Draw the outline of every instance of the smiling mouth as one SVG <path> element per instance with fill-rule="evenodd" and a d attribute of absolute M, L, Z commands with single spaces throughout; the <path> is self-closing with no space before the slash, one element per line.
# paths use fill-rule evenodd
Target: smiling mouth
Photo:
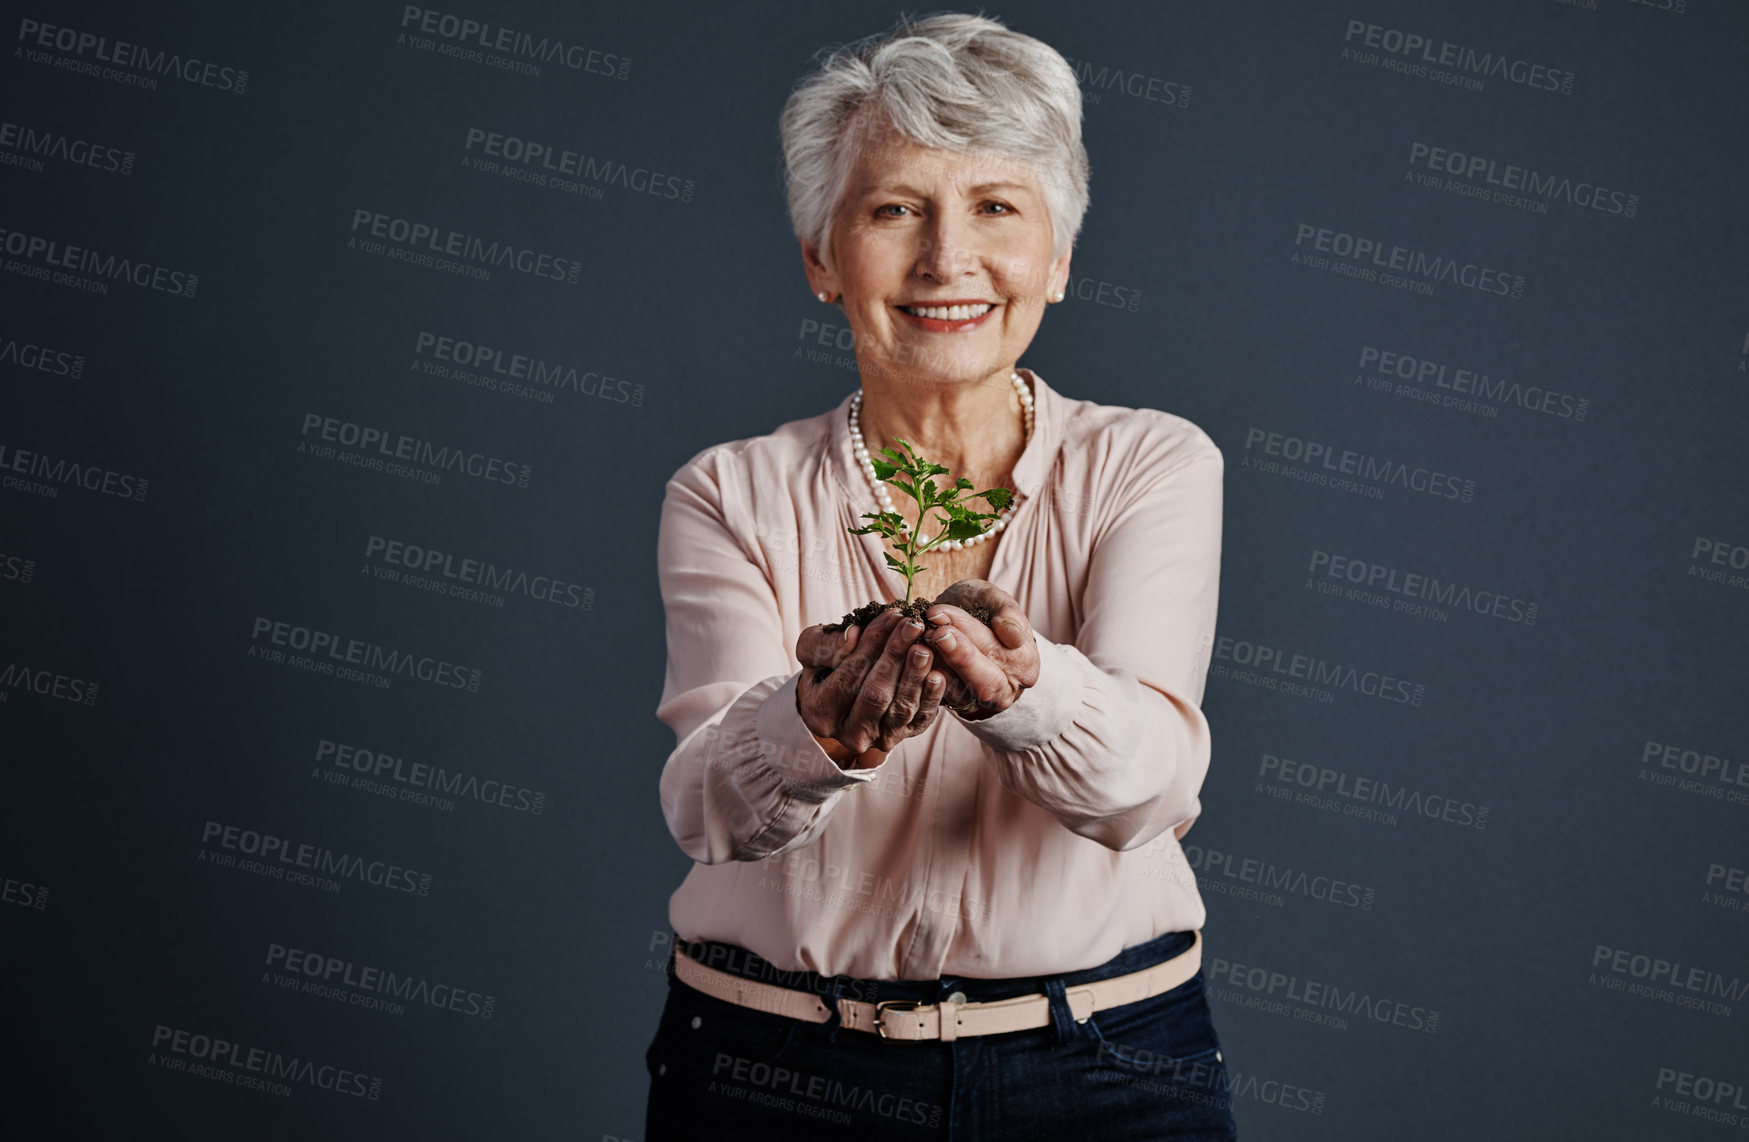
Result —
<path fill-rule="evenodd" d="M 904 312 L 912 316 L 931 320 L 957 322 L 974 320 L 988 314 L 995 306 L 990 303 L 939 306 L 910 305 L 898 307 Z"/>

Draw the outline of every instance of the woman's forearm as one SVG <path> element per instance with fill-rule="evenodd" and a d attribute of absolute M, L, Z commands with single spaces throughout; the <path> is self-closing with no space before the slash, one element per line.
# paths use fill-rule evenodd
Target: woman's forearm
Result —
<path fill-rule="evenodd" d="M 1210 759 L 1208 724 L 1195 704 L 1170 698 L 1125 671 L 1103 671 L 1074 646 L 1051 644 L 1040 636 L 1041 682 L 1005 712 L 966 727 L 988 747 L 988 755 L 1004 786 L 1057 816 L 1071 830 L 1116 850 L 1134 848 L 1196 813 L 1197 796 Z"/>
<path fill-rule="evenodd" d="M 707 864 L 738 860 L 759 860 L 807 843 L 816 836 L 847 789 L 874 777 L 870 771 L 886 755 L 875 749 L 856 756 L 840 743 L 813 735 L 794 708 L 795 676 L 767 678 L 744 691 L 716 716 L 708 719 L 671 753 L 664 767 L 660 786 L 664 815 L 679 846 L 693 859 Z M 850 761 L 861 762 L 857 769 L 844 764 Z"/>

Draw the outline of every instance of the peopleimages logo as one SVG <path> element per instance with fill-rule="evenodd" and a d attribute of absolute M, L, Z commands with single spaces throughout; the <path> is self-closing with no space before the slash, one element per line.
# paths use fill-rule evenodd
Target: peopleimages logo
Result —
<path fill-rule="evenodd" d="M 1605 989 L 1728 1018 L 1732 1012 L 1731 1004 L 1742 1001 L 1749 993 L 1749 983 L 1742 978 L 1629 949 L 1598 943 L 1593 953 L 1592 970 L 1588 982 Z"/>
<path fill-rule="evenodd" d="M 1247 430 L 1241 467 L 1382 500 L 1386 489 L 1392 486 L 1436 498 L 1468 503 L 1474 499 L 1476 481 L 1394 459 L 1380 457 L 1293 435 L 1253 426 Z"/>
<path fill-rule="evenodd" d="M 363 557 L 369 563 L 387 565 L 379 570 L 393 570 L 396 576 L 408 571 L 421 581 L 414 585 L 440 591 L 458 597 L 490 602 L 494 597 L 501 607 L 504 595 L 515 595 L 569 609 L 590 610 L 593 606 L 593 589 L 558 577 L 505 566 L 373 534 L 367 538 Z"/>
<path fill-rule="evenodd" d="M 81 379 L 86 362 L 85 356 L 66 350 L 48 347 L 32 341 L 0 334 L 0 364 L 72 379 Z"/>
<path fill-rule="evenodd" d="M 1338 906 L 1371 911 L 1376 901 L 1375 888 L 1328 875 L 1277 865 L 1269 861 L 1186 844 L 1182 850 L 1189 867 L 1198 872 L 1197 883 L 1202 889 L 1226 893 L 1236 884 L 1267 893 L 1292 894 Z M 1266 902 L 1280 904 L 1280 896 Z"/>
<path fill-rule="evenodd" d="M 1741 1078 L 1726 1080 L 1661 1065 L 1657 1070 L 1653 1106 L 1670 1112 L 1701 1119 L 1729 1127 L 1749 1127 L 1749 1101 L 1745 1101 L 1746 1089 Z"/>
<path fill-rule="evenodd" d="M 0 120 L 0 165 L 14 165 L 38 174 L 45 169 L 44 158 L 53 159 L 107 173 L 131 174 L 135 160 L 134 153 L 118 147 L 97 143 L 49 129 L 44 129 Z"/>
<path fill-rule="evenodd" d="M 1563 201 L 1571 205 L 1628 218 L 1636 217 L 1639 203 L 1638 195 L 1606 187 L 1594 182 L 1544 174 L 1532 168 L 1502 162 L 1483 156 L 1437 146 L 1417 140 L 1410 144 L 1409 167 L 1446 174 L 1474 185 L 1469 188 L 1487 195 L 1491 186 L 1496 200 L 1508 205 L 1529 206 L 1539 213 L 1547 213 L 1546 201 Z M 1505 192 L 1519 192 L 1544 202 L 1527 202 L 1518 195 Z"/>
<path fill-rule="evenodd" d="M 56 499 L 62 487 L 69 487 L 135 502 L 146 500 L 149 483 L 145 478 L 63 458 L 52 458 L 40 452 L 22 449 L 10 444 L 0 443 L 0 472 L 8 473 L 0 481 L 0 487 Z"/>
<path fill-rule="evenodd" d="M 1310 689 L 1315 696 L 1341 690 L 1389 702 L 1419 707 L 1425 699 L 1426 686 L 1382 672 L 1331 662 L 1315 656 L 1288 651 L 1267 645 L 1223 635 L 1214 639 L 1214 661 L 1209 669 L 1211 675 L 1293 692 Z"/>
<path fill-rule="evenodd" d="M 1749 545 L 1725 539 L 1696 536 L 1690 554 L 1689 576 L 1741 589 L 1749 589 L 1749 558 Z"/>
<path fill-rule="evenodd" d="M 1485 51 L 1461 44 L 1357 19 L 1348 19 L 1344 35 L 1343 58 L 1475 90 L 1482 90 L 1482 78 L 1496 78 L 1527 88 L 1571 95 L 1577 74 L 1499 52 Z"/>
<path fill-rule="evenodd" d="M 0 902 L 19 907 L 36 910 L 46 910 L 51 892 L 48 887 L 6 876 L 0 876 Z"/>
<path fill-rule="evenodd" d="M 1153 102 L 1180 109 L 1189 106 L 1191 85 L 1114 67 L 1095 65 L 1091 61 L 1065 58 L 1076 76 L 1078 84 L 1086 89 L 1085 102 L 1099 103 L 1103 92 L 1117 91 L 1143 101 Z"/>
<path fill-rule="evenodd" d="M 243 95 L 249 78 L 247 70 L 110 38 L 102 35 L 22 17 L 17 38 L 22 56 L 32 62 L 51 64 L 82 75 L 156 89 L 158 77 L 178 79 L 187 83 Z M 55 57 L 51 52 L 65 53 Z"/>
<path fill-rule="evenodd" d="M 468 988 L 352 961 L 344 958 L 270 942 L 266 951 L 263 981 L 312 995 L 397 1015 L 403 1014 L 407 1005 L 427 1006 L 489 1021 L 495 1016 L 496 997 Z"/>
<path fill-rule="evenodd" d="M 99 684 L 44 668 L 37 668 L 14 660 L 7 663 L 0 673 L 0 701 L 7 701 L 13 692 L 17 691 L 88 707 L 96 704 L 99 691 Z"/>
<path fill-rule="evenodd" d="M 348 246 L 366 253 L 489 281 L 494 269 L 506 269 L 529 276 L 577 286 L 583 262 L 507 242 L 487 239 L 431 224 L 357 207 L 352 218 Z"/>
<path fill-rule="evenodd" d="M 1207 973 L 1219 999 L 1310 1023 L 1346 1030 L 1350 1017 L 1428 1034 L 1437 1033 L 1440 1012 L 1427 1006 L 1326 982 L 1215 957 Z"/>
<path fill-rule="evenodd" d="M 426 803 L 453 810 L 454 799 L 469 800 L 532 816 L 542 816 L 548 799 L 545 793 L 511 783 L 460 771 L 323 738 L 317 742 L 314 758 L 319 772 L 344 778 L 350 772 L 353 786 L 394 796 L 399 800 Z"/>
<path fill-rule="evenodd" d="M 11 258 L 3 265 L 7 271 L 38 280 L 100 294 L 107 294 L 111 283 L 126 285 L 188 300 L 194 299 L 199 283 L 199 275 L 150 262 L 65 243 L 60 240 L 15 230 L 0 229 L 0 250 Z"/>
<path fill-rule="evenodd" d="M 1639 780 L 1735 804 L 1749 805 L 1749 763 L 1678 745 L 1646 740 L 1640 760 Z"/>
<path fill-rule="evenodd" d="M 946 1109 L 939 1105 L 914 1100 L 907 1095 L 848 1084 L 836 1078 L 802 1072 L 717 1051 L 713 1061 L 711 1089 L 720 1096 L 839 1125 L 850 1125 L 856 1120 L 848 1108 L 873 1114 L 903 1124 L 915 1124 L 931 1130 L 941 1124 Z"/>
<path fill-rule="evenodd" d="M 439 483 L 443 472 L 452 472 L 489 482 L 526 488 L 533 472 L 530 465 L 353 422 L 308 411 L 303 417 L 298 452 L 430 483 Z M 418 465 L 429 471 L 421 473 L 408 465 Z M 338 451 L 336 444 L 348 451 Z"/>
<path fill-rule="evenodd" d="M 348 881 L 425 898 L 430 895 L 433 875 L 392 863 L 339 852 L 320 846 L 209 819 L 203 824 L 198 860 L 224 867 L 231 867 L 280 879 L 292 879 L 291 874 L 330 878 L 339 882 Z"/>
<path fill-rule="evenodd" d="M 570 179 L 582 179 L 595 186 L 616 186 L 660 199 L 691 203 L 695 189 L 695 181 L 680 176 L 598 157 L 583 152 L 470 125 L 465 134 L 464 152 L 474 159 L 474 169 L 574 193 L 582 189 Z M 478 160 L 496 160 L 490 169 Z"/>
<path fill-rule="evenodd" d="M 416 334 L 414 368 L 431 375 L 445 377 L 513 395 L 532 396 L 551 404 L 553 391 L 567 392 L 608 402 L 640 407 L 645 394 L 645 384 L 633 384 L 598 372 L 464 339 L 422 330 Z"/>
<path fill-rule="evenodd" d="M 414 48 L 524 74 L 540 76 L 543 64 L 555 64 L 576 71 L 622 80 L 629 79 L 630 58 L 554 38 L 534 35 L 483 21 L 413 5 L 405 5 L 401 17 L 402 38 Z M 417 34 L 411 41 L 406 40 L 409 32 Z"/>
<path fill-rule="evenodd" d="M 1707 865 L 1701 902 L 1718 908 L 1740 912 L 1749 910 L 1749 870 L 1714 862 Z"/>
<path fill-rule="evenodd" d="M 1292 262 L 1422 294 L 1431 294 L 1435 284 L 1440 282 L 1513 299 L 1522 298 L 1527 280 L 1521 275 L 1469 261 L 1434 254 L 1371 237 L 1302 222 L 1297 225 Z"/>
<path fill-rule="evenodd" d="M 249 656 L 270 662 L 307 669 L 311 672 L 358 680 L 347 676 L 379 671 L 385 689 L 390 676 L 401 675 L 440 687 L 478 692 L 484 671 L 430 657 L 258 615 L 253 621 Z"/>
<path fill-rule="evenodd" d="M 1378 392 L 1391 390 L 1414 399 L 1488 417 L 1497 416 L 1496 406 L 1511 405 L 1533 412 L 1582 423 L 1590 413 L 1590 399 L 1572 396 L 1535 384 L 1525 385 L 1518 381 L 1396 350 L 1365 344 L 1360 350 L 1356 383 Z"/>
<path fill-rule="evenodd" d="M 1423 817 L 1481 831 L 1486 829 L 1491 807 L 1378 779 L 1360 776 L 1334 768 L 1276 756 L 1263 752 L 1258 772 L 1259 780 L 1254 790 L 1276 798 L 1363 820 L 1394 826 L 1399 822 L 1398 814 Z"/>
<path fill-rule="evenodd" d="M 0 582 L 15 582 L 21 585 L 29 585 L 33 581 L 36 569 L 36 561 L 32 558 L 0 552 Z"/>
<path fill-rule="evenodd" d="M 282 1096 L 289 1096 L 294 1084 L 373 1101 L 379 1099 L 384 1079 L 355 1070 L 283 1054 L 275 1050 L 253 1047 L 203 1033 L 159 1024 L 153 1030 L 148 1064 Z"/>
<path fill-rule="evenodd" d="M 1360 558 L 1313 549 L 1307 571 L 1314 577 L 1307 582 L 1326 594 L 1342 592 L 1344 582 L 1361 591 L 1363 602 L 1377 601 L 1388 609 L 1413 612 L 1422 605 L 1463 611 L 1533 627 L 1540 614 L 1540 604 L 1498 591 L 1479 590 L 1425 573 L 1402 570 Z"/>
<path fill-rule="evenodd" d="M 878 874 L 859 868 L 821 860 L 795 849 L 766 861 L 771 873 L 761 876 L 758 888 L 811 901 L 828 903 L 845 910 L 892 919 L 927 911 L 939 915 L 988 919 L 992 913 L 991 901 Z"/>

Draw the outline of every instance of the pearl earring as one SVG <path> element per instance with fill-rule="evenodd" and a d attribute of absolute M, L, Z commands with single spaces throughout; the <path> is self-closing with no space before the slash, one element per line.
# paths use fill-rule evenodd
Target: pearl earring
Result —
<path fill-rule="evenodd" d="M 820 302 L 824 303 L 828 302 L 829 297 L 826 291 L 820 291 L 815 295 Z"/>
<path fill-rule="evenodd" d="M 1052 295 L 1052 302 L 1062 302 L 1065 297 L 1065 291 L 1059 290 Z"/>

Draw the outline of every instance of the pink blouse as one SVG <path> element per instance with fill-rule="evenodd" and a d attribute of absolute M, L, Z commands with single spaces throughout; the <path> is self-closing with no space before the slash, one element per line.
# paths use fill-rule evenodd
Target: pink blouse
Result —
<path fill-rule="evenodd" d="M 1200 928 L 1206 912 L 1178 842 L 1200 811 L 1199 791 L 1210 760 L 1210 729 L 1200 709 L 1217 611 L 1223 456 L 1207 435 L 1188 420 L 1160 411 L 1103 405 L 1059 395 L 1032 373 L 1037 426 L 1014 471 L 1023 497 L 997 545 L 988 579 L 1017 598 L 1036 630 L 1040 679 L 1006 710 L 974 723 L 944 711 L 927 731 L 902 742 L 872 771 L 844 771 L 827 756 L 796 711 L 796 640 L 805 627 L 835 620 L 868 601 L 902 598 L 905 580 L 883 562 L 884 537 L 849 534 L 878 503 L 850 449 L 847 394 L 834 410 L 700 451 L 667 482 L 657 548 L 669 658 L 657 716 L 678 735 L 660 778 L 661 803 L 671 834 L 696 863 L 670 900 L 670 922 L 681 938 L 723 940 L 749 949 L 781 968 L 874 979 L 1001 978 L 1087 969 L 1161 933 Z"/>

